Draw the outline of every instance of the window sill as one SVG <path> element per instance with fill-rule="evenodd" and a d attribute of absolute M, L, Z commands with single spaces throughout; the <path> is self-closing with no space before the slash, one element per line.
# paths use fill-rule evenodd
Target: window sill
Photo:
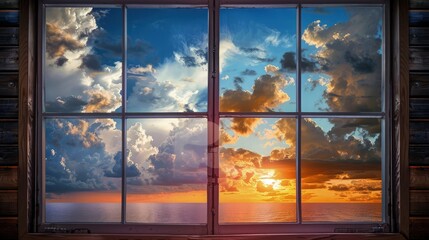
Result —
<path fill-rule="evenodd" d="M 182 240 L 188 240 L 192 239 L 195 240 L 202 239 L 200 240 L 208 239 L 221 240 L 225 239 L 232 240 L 269 240 L 295 240 L 312 240 L 319 239 L 342 240 L 407 240 L 404 236 L 398 233 L 375 233 L 353 234 L 349 234 L 345 233 L 339 234 L 322 233 L 318 234 L 299 234 L 295 233 L 291 234 L 250 234 L 228 235 L 140 235 L 134 235 L 112 234 L 108 235 L 94 234 L 88 234 L 84 235 L 80 234 L 47 234 L 33 233 L 31 234 L 27 234 L 21 239 L 28 240 L 47 240 L 51 239 L 76 240 L 131 240 L 152 240 L 155 238 L 159 240 L 163 239 Z"/>

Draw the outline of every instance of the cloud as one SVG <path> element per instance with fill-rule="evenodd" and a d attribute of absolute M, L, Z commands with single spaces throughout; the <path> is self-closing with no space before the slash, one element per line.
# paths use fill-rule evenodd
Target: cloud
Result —
<path fill-rule="evenodd" d="M 97 23 L 97 19 L 93 14 L 92 8 L 59 8 L 51 7 L 47 9 L 46 19 L 47 33 L 46 44 L 47 48 L 46 61 L 44 76 L 46 89 L 45 94 L 45 103 L 47 108 L 54 112 L 58 111 L 63 112 L 110 112 L 114 111 L 121 106 L 121 87 L 122 63 L 117 62 L 112 66 L 107 65 L 100 54 L 96 50 L 94 37 L 98 35 L 94 31 L 101 31 Z"/>
<path fill-rule="evenodd" d="M 52 193 L 61 193 L 73 191 L 84 191 L 113 190 L 119 187 L 118 182 L 108 178 L 105 173 L 114 171 L 115 162 L 113 154 L 108 153 L 105 149 L 105 144 L 99 133 L 103 129 L 114 129 L 99 122 L 95 121 L 79 120 L 54 119 L 45 121 L 46 137 L 46 191 Z"/>
<path fill-rule="evenodd" d="M 245 69 L 245 70 L 241 72 L 241 75 L 249 76 L 253 76 L 257 75 L 257 72 L 254 70 L 249 69 Z"/>
<path fill-rule="evenodd" d="M 97 56 L 92 54 L 89 54 L 82 57 L 82 63 L 80 67 L 83 68 L 85 67 L 89 69 L 90 70 L 97 71 L 101 71 L 102 69 L 102 67 L 100 61 Z"/>
<path fill-rule="evenodd" d="M 155 111 L 164 112 L 168 111 L 179 112 L 193 112 L 204 111 L 207 107 L 207 65 L 206 52 L 202 50 L 204 43 L 202 42 L 199 47 L 184 45 L 182 52 L 174 52 L 172 57 L 165 59 L 164 63 L 155 69 L 152 65 L 142 66 L 134 66 L 128 70 L 128 84 L 133 86 L 128 98 L 128 109 L 131 111 Z"/>
<path fill-rule="evenodd" d="M 282 58 L 280 61 L 282 68 L 283 69 L 289 72 L 293 72 L 296 71 L 296 64 L 297 58 L 296 60 L 295 52 L 287 52 L 285 53 L 284 53 Z M 319 71 L 316 60 L 315 62 L 303 56 L 301 59 L 301 71 L 304 72 L 317 72 Z"/>
<path fill-rule="evenodd" d="M 226 90 L 220 98 L 220 110 L 227 112 L 264 112 L 273 109 L 290 100 L 290 98 L 287 93 L 283 90 L 285 86 L 289 84 L 288 80 L 282 75 L 277 72 L 273 72 L 273 68 L 279 70 L 270 64 L 266 69 L 267 74 L 261 76 L 254 81 L 253 92 L 246 91 L 240 88 L 233 90 Z M 257 118 L 233 118 L 231 127 L 235 132 L 241 135 L 246 135 L 250 134 L 259 121 Z"/>
<path fill-rule="evenodd" d="M 302 38 L 308 45 L 316 47 L 317 52 L 314 56 L 320 66 L 321 71 L 332 79 L 327 83 L 323 98 L 329 108 L 321 110 L 335 112 L 368 112 L 381 111 L 381 102 L 382 56 L 380 52 L 382 41 L 379 36 L 379 30 L 381 19 L 381 8 L 347 8 L 350 18 L 347 22 L 341 22 L 331 26 L 323 25 L 320 20 L 316 20 L 305 29 Z"/>

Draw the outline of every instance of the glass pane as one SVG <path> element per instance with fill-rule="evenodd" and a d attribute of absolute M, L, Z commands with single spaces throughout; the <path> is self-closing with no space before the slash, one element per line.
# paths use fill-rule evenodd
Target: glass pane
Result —
<path fill-rule="evenodd" d="M 302 110 L 310 112 L 382 112 L 381 106 L 382 64 L 382 23 L 383 11 L 382 7 L 321 7 L 319 8 L 302 8 L 302 47 L 303 51 L 302 62 Z"/>
<path fill-rule="evenodd" d="M 46 222 L 119 222 L 121 218 L 121 170 L 122 166 L 121 141 L 121 121 L 117 119 L 72 119 L 59 118 L 45 120 L 45 178 Z"/>
<path fill-rule="evenodd" d="M 247 112 L 296 111 L 296 90 L 295 86 L 296 72 L 296 9 L 290 8 L 225 8 L 220 10 L 220 48 L 219 52 L 220 72 L 220 112 Z"/>
<path fill-rule="evenodd" d="M 302 179 L 303 221 L 314 221 L 373 222 L 382 220 L 382 213 L 381 138 L 381 122 L 377 119 L 345 119 L 333 118 L 329 119 L 321 118 L 313 119 L 307 118 L 302 120 Z"/>
<path fill-rule="evenodd" d="M 127 177 L 127 222 L 155 223 L 178 223 L 182 224 L 193 223 L 207 223 L 207 119 L 133 119 L 127 121 L 127 167 L 126 171 Z"/>
<path fill-rule="evenodd" d="M 153 9 L 129 8 L 127 15 L 128 46 L 127 51 L 127 110 L 131 112 L 207 112 L 208 62 L 208 9 L 189 9 L 180 8 L 168 9 Z"/>
<path fill-rule="evenodd" d="M 121 109 L 122 71 L 122 20 L 121 8 L 88 8 L 48 7 L 46 9 L 44 69 L 43 73 L 44 99 L 44 111 L 49 112 L 113 112 Z"/>
<path fill-rule="evenodd" d="M 296 182 L 295 178 L 296 128 L 296 120 L 285 118 L 281 119 L 265 118 L 229 118 L 221 120 L 220 137 L 220 166 L 219 187 L 220 191 L 219 222 L 224 223 L 257 222 L 296 222 Z"/>

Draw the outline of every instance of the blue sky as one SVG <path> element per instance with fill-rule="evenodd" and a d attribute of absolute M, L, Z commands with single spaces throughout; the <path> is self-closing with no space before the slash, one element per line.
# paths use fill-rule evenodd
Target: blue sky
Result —
<path fill-rule="evenodd" d="M 155 9 L 129 8 L 127 18 L 127 110 L 131 112 L 207 112 L 208 63 L 207 59 L 208 29 L 208 9 Z M 381 56 L 379 51 L 382 41 L 380 34 L 381 8 L 304 8 L 302 14 L 302 105 L 304 111 L 359 112 L 378 112 L 381 108 Z M 47 8 L 46 45 L 44 81 L 45 85 L 45 111 L 56 113 L 120 112 L 122 105 L 122 34 L 121 9 L 61 8 Z M 219 58 L 221 70 L 219 74 L 221 112 L 293 112 L 296 108 L 296 10 L 292 8 L 276 9 L 221 9 Z M 195 119 L 127 120 L 128 143 L 130 152 L 126 154 L 129 171 L 133 172 L 131 188 L 135 192 L 205 190 L 207 125 L 206 118 Z M 120 158 L 121 121 L 109 119 L 85 119 L 81 120 L 59 119 L 48 123 L 46 129 L 47 137 L 46 148 L 47 162 L 54 161 L 53 168 L 48 168 L 47 174 L 54 193 L 60 193 L 59 189 L 67 184 L 63 191 L 79 191 L 117 189 Z M 371 179 L 377 178 L 380 156 L 380 125 L 377 120 L 355 119 L 303 119 L 303 158 L 322 162 L 319 173 L 327 176 L 319 181 L 327 192 L 326 179 L 334 179 L 342 172 L 354 173 L 352 169 L 345 167 L 334 174 L 329 170 L 334 162 L 358 160 L 376 172 Z M 221 154 L 238 154 L 227 161 L 220 160 L 225 168 L 240 169 L 234 161 L 239 154 L 245 152 L 253 156 L 263 169 L 269 169 L 267 159 L 288 161 L 295 157 L 295 119 L 269 119 L 232 118 L 222 119 L 224 127 L 221 131 Z M 97 169 L 95 179 L 87 180 L 81 176 L 91 175 L 90 169 Z M 82 161 L 93 166 L 86 168 L 76 168 Z M 304 177 L 311 178 L 314 172 L 307 172 Z M 225 178 L 232 177 L 225 172 Z M 254 186 L 260 186 L 255 179 Z"/>

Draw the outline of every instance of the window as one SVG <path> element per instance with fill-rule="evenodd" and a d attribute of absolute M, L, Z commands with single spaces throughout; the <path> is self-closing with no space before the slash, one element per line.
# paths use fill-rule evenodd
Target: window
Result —
<path fill-rule="evenodd" d="M 38 185 L 41 191 L 38 197 L 41 207 L 37 217 L 39 231 L 69 232 L 87 230 L 93 233 L 152 233 L 207 234 L 282 232 L 358 232 L 388 231 L 390 218 L 387 214 L 389 141 L 388 90 L 386 73 L 385 12 L 384 4 L 358 5 L 302 5 L 298 3 L 253 5 L 209 1 L 208 5 L 189 1 L 179 5 L 134 3 L 119 5 L 42 3 L 43 17 L 39 111 L 40 169 Z"/>

